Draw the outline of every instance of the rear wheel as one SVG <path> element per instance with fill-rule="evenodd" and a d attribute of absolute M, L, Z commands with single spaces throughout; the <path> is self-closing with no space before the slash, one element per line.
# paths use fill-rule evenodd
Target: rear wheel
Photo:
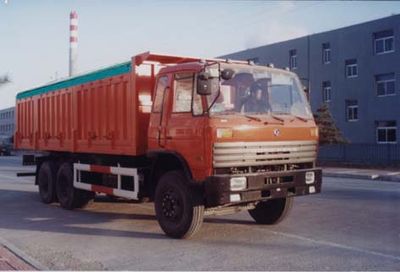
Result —
<path fill-rule="evenodd" d="M 287 217 L 293 205 L 293 198 L 284 198 L 280 199 L 274 199 L 266 201 L 260 202 L 256 205 L 255 209 L 249 210 L 249 213 L 256 223 L 270 225 L 279 223 Z"/>
<path fill-rule="evenodd" d="M 57 169 L 56 164 L 50 161 L 46 161 L 41 164 L 41 165 L 39 169 L 38 178 L 39 193 L 42 201 L 44 203 L 49 204 L 56 201 L 56 177 Z"/>
<path fill-rule="evenodd" d="M 155 206 L 157 219 L 163 231 L 169 236 L 175 238 L 189 238 L 195 234 L 200 228 L 203 222 L 204 208 L 203 203 L 196 203 L 196 199 L 199 199 L 198 195 L 199 193 L 189 187 L 184 175 L 178 171 L 171 171 L 162 176 L 157 186 L 155 196 Z"/>
<path fill-rule="evenodd" d="M 73 185 L 73 169 L 71 163 L 63 163 L 59 169 L 57 175 L 57 196 L 61 206 L 62 207 L 69 210 L 76 208 L 81 208 L 88 204 L 89 201 L 94 198 L 94 193 L 74 188 Z"/>

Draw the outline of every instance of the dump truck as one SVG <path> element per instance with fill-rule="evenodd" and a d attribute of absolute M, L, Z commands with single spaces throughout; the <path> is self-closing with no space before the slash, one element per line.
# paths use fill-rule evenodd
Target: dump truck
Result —
<path fill-rule="evenodd" d="M 175 238 L 189 238 L 200 229 L 204 216 L 227 214 L 247 210 L 257 224 L 277 224 L 287 216 L 293 204 L 293 197 L 320 193 L 322 182 L 321 169 L 316 167 L 318 143 L 318 131 L 303 88 L 296 74 L 284 69 L 258 65 L 251 62 L 225 59 L 205 59 L 193 57 L 173 56 L 145 52 L 132 57 L 130 61 L 72 77 L 18 93 L 16 99 L 16 118 L 15 149 L 35 151 L 35 182 L 38 186 L 41 200 L 45 203 L 59 202 L 61 207 L 69 210 L 85 207 L 96 195 L 104 194 L 140 202 L 154 202 L 156 218 L 165 235 Z"/>

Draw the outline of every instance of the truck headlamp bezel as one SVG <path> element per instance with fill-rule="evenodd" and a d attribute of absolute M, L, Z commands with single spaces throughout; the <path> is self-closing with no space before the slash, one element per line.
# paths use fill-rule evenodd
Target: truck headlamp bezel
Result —
<path fill-rule="evenodd" d="M 313 184 L 315 181 L 315 172 L 311 171 L 309 171 L 305 173 L 305 183 L 308 184 Z"/>
<path fill-rule="evenodd" d="M 247 178 L 245 177 L 233 177 L 231 178 L 230 179 L 230 190 L 233 191 L 241 191 L 246 189 L 247 187 Z"/>

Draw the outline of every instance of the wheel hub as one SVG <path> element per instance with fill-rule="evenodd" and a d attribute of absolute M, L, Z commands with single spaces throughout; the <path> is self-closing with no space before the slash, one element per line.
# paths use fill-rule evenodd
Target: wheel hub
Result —
<path fill-rule="evenodd" d="M 169 191 L 164 194 L 162 201 L 162 209 L 163 215 L 167 218 L 172 220 L 176 220 L 180 215 L 182 208 L 181 210 L 180 202 L 178 196 L 171 191 Z"/>

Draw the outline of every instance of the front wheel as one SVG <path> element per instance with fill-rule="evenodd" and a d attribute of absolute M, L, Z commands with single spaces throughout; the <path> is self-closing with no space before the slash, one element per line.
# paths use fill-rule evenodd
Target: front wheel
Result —
<path fill-rule="evenodd" d="M 176 171 L 170 171 L 162 176 L 157 186 L 155 196 L 155 207 L 157 219 L 163 231 L 169 236 L 173 238 L 189 238 L 195 234 L 200 228 L 203 222 L 204 208 L 203 203 L 196 203 L 196 199 L 200 199 L 198 196 L 199 192 L 190 187 L 186 181 L 183 173 Z"/>
<path fill-rule="evenodd" d="M 258 224 L 263 224 L 270 225 L 279 223 L 287 217 L 293 205 L 293 198 L 282 198 L 280 199 L 274 199 L 266 201 L 260 202 L 256 205 L 255 209 L 250 210 L 248 211 L 250 215 L 255 221 Z"/>

